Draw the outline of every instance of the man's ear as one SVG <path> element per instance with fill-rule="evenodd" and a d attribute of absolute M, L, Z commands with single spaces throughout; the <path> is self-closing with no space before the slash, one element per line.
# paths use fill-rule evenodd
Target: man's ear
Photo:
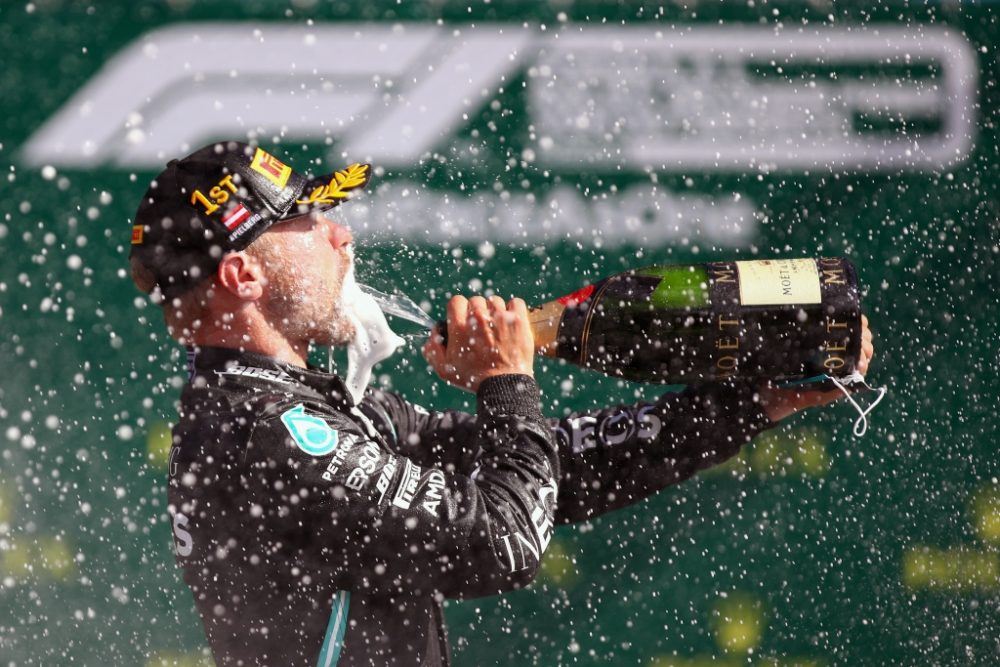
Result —
<path fill-rule="evenodd" d="M 225 255 L 222 259 L 217 269 L 217 280 L 222 289 L 242 300 L 249 301 L 256 301 L 262 297 L 266 281 L 262 266 L 255 258 L 243 252 L 236 252 Z"/>

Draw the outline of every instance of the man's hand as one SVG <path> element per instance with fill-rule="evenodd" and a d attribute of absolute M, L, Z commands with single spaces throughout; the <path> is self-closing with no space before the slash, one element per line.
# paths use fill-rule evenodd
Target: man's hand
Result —
<path fill-rule="evenodd" d="M 423 348 L 424 356 L 438 374 L 450 384 L 475 392 L 483 380 L 489 377 L 506 374 L 521 374 L 533 376 L 534 342 L 527 316 L 527 306 L 522 299 L 513 299 L 505 304 L 500 297 L 494 296 L 487 299 L 478 296 L 468 299 L 455 295 L 448 303 L 447 312 L 448 346 L 444 347 L 442 337 L 434 331 Z"/>
<path fill-rule="evenodd" d="M 759 389 L 759 395 L 761 406 L 771 421 L 776 422 L 796 412 L 812 407 L 825 405 L 843 397 L 843 393 L 836 389 L 825 391 L 794 388 L 781 388 L 765 385 Z M 856 368 L 864 376 L 869 368 L 870 359 L 875 355 L 872 340 L 872 333 L 869 328 L 867 316 L 862 315 L 862 333 L 861 354 Z"/>

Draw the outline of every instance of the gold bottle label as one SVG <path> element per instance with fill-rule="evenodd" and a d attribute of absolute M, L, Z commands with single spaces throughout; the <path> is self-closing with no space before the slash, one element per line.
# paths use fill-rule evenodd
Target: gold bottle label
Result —
<path fill-rule="evenodd" d="M 736 261 L 739 277 L 741 305 L 749 305 L 819 304 L 822 300 L 820 285 L 820 276 L 814 259 L 781 259 L 773 260 Z"/>

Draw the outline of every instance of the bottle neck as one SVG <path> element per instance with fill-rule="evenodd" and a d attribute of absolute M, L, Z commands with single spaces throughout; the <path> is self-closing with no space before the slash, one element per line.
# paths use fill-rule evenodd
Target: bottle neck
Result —
<path fill-rule="evenodd" d="M 559 326 L 566 306 L 558 301 L 552 301 L 529 310 L 528 317 L 534 339 L 536 352 L 545 356 L 553 357 L 557 356 Z"/>

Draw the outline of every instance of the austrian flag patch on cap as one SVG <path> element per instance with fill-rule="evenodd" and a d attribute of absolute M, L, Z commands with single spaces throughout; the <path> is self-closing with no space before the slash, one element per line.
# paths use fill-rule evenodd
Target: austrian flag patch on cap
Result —
<path fill-rule="evenodd" d="M 150 185 L 136 213 L 132 233 L 131 257 L 136 258 L 156 278 L 156 286 L 167 299 L 178 296 L 214 273 L 224 253 L 243 250 L 273 225 L 288 219 L 340 205 L 353 191 L 364 190 L 371 178 L 371 165 L 353 164 L 342 170 L 316 178 L 307 178 L 262 148 L 234 141 L 210 144 L 179 160 L 172 160 Z"/>
<path fill-rule="evenodd" d="M 241 203 L 222 218 L 222 224 L 230 231 L 234 231 L 243 222 L 250 218 L 250 212 L 243 203 Z"/>

